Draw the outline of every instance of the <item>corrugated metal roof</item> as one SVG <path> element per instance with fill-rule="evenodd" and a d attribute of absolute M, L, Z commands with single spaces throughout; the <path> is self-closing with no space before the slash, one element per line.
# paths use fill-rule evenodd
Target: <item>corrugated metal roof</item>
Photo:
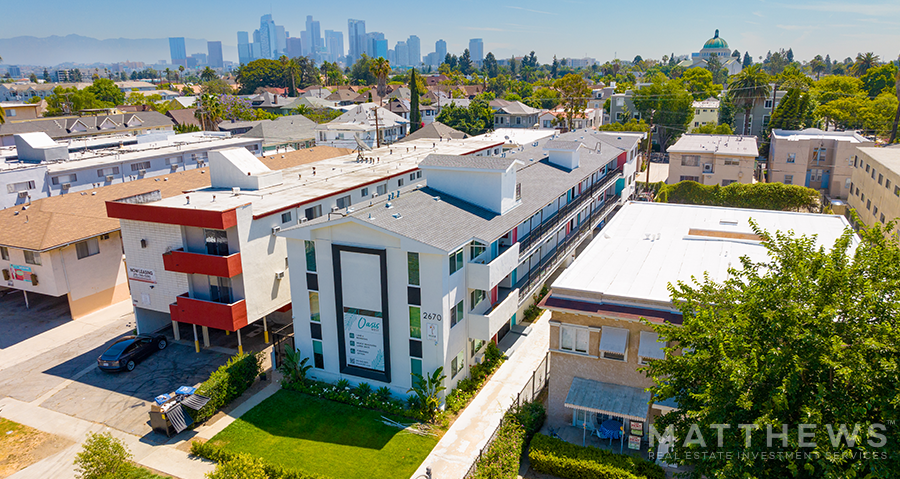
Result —
<path fill-rule="evenodd" d="M 564 404 L 568 408 L 577 409 L 639 421 L 646 421 L 651 399 L 651 393 L 638 388 L 587 379 L 575 376 L 573 379 Z"/>

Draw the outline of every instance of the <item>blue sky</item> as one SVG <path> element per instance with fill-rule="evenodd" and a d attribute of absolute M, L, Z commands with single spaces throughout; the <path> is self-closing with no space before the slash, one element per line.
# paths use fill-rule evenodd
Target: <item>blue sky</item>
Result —
<path fill-rule="evenodd" d="M 365 19 L 367 31 L 384 31 L 391 47 L 411 34 L 420 36 L 423 55 L 433 51 L 436 39 L 445 39 L 451 52 L 461 53 L 472 37 L 483 37 L 486 50 L 502 58 L 535 50 L 540 61 L 548 63 L 554 54 L 560 57 L 593 57 L 603 61 L 616 57 L 630 59 L 639 54 L 646 58 L 659 58 L 666 53 L 687 54 L 698 50 L 717 28 L 733 50 L 748 51 L 756 58 L 770 50 L 792 47 L 798 60 L 829 52 L 833 59 L 842 59 L 862 51 L 873 51 L 885 58 L 896 58 L 900 50 L 900 0 L 865 0 L 861 3 L 814 0 L 794 2 L 757 0 L 673 2 L 669 0 L 645 0 L 606 2 L 571 0 L 521 1 L 385 2 L 373 9 L 373 2 L 347 1 L 298 2 L 294 1 L 252 2 L 232 0 L 176 2 L 172 3 L 93 0 L 87 4 L 61 0 L 28 2 L 5 2 L 2 38 L 24 35 L 42 36 L 76 34 L 99 38 L 158 38 L 172 36 L 221 40 L 227 45 L 236 45 L 236 31 L 258 29 L 260 15 L 271 12 L 277 24 L 284 25 L 293 37 L 304 29 L 305 16 L 310 14 L 320 21 L 322 30 L 341 30 L 347 36 L 347 18 Z M 8 21 L 17 18 L 29 21 Z"/>

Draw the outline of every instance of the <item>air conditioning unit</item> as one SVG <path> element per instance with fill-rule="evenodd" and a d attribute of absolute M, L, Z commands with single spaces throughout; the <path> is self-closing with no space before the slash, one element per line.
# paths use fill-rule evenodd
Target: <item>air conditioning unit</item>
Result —
<path fill-rule="evenodd" d="M 105 178 L 107 182 L 112 182 L 114 180 L 114 176 L 110 175 L 107 175 Z"/>
<path fill-rule="evenodd" d="M 142 176 L 146 175 L 146 170 L 142 169 L 139 171 L 139 175 Z"/>
<path fill-rule="evenodd" d="M 18 198 L 26 198 L 28 197 L 28 193 L 26 192 L 19 192 L 18 194 Z"/>
<path fill-rule="evenodd" d="M 108 234 L 103 234 L 105 235 L 101 235 L 100 239 L 103 240 L 108 240 L 110 239 L 110 235 Z"/>
<path fill-rule="evenodd" d="M 285 273 L 282 271 L 280 271 L 275 273 L 275 279 L 278 280 L 283 279 Z"/>
<path fill-rule="evenodd" d="M 176 164 L 172 164 L 171 167 L 171 171 L 173 172 L 177 171 L 178 165 Z"/>
<path fill-rule="evenodd" d="M 298 224 L 302 224 L 308 221 L 308 218 L 304 217 L 302 217 L 298 219 Z"/>
<path fill-rule="evenodd" d="M 707 163 L 703 165 L 703 173 L 713 173 L 713 165 L 709 163 Z"/>
<path fill-rule="evenodd" d="M 339 210 L 340 209 L 336 206 L 334 206 L 331 208 L 331 212 L 338 212 Z"/>
<path fill-rule="evenodd" d="M 281 231 L 281 227 L 279 226 L 275 226 L 273 227 L 272 228 L 272 235 L 274 235 Z"/>
<path fill-rule="evenodd" d="M 71 186 L 71 184 L 69 183 L 64 183 L 61 185 L 61 189 L 64 191 L 69 190 Z"/>

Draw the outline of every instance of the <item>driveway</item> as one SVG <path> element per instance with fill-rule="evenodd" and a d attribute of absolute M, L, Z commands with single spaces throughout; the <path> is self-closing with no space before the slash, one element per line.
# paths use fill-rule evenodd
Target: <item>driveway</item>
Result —
<path fill-rule="evenodd" d="M 133 332 L 133 317 L 123 305 L 110 307 L 86 320 L 90 327 L 69 318 L 65 299 L 30 295 L 31 309 L 26 310 L 21 295 L 14 293 L 0 297 L 0 331 L 11 333 L 0 340 L 0 397 L 6 396 L 81 419 L 104 424 L 127 433 L 146 437 L 149 442 L 163 442 L 164 438 L 151 433 L 148 411 L 153 398 L 159 394 L 171 392 L 179 386 L 197 384 L 227 360 L 227 355 L 220 352 L 205 350 L 198 354 L 191 347 L 172 343 L 171 329 L 162 331 L 169 337 L 169 347 L 140 362 L 133 372 L 105 373 L 96 368 L 96 359 L 114 340 Z M 39 348 L 42 352 L 20 360 L 21 351 Z"/>

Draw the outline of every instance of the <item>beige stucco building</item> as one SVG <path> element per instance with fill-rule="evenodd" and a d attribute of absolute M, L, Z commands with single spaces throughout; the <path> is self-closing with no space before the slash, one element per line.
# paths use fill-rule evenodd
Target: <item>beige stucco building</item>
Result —
<path fill-rule="evenodd" d="M 689 133 L 695 129 L 705 125 L 717 125 L 718 123 L 720 100 L 713 98 L 707 98 L 707 99 L 693 102 L 692 106 L 694 110 L 694 115 L 688 128 Z"/>
<path fill-rule="evenodd" d="M 854 160 L 857 154 L 857 148 L 874 146 L 873 142 L 855 132 L 827 132 L 816 129 L 794 130 L 772 130 L 772 139 L 768 160 L 768 181 L 800 185 L 816 189 L 832 198 L 848 199 Z"/>
<path fill-rule="evenodd" d="M 869 147 L 857 148 L 850 184 L 853 190 L 848 200 L 850 206 L 855 209 L 861 220 L 867 225 L 872 225 L 877 222 L 884 224 L 888 221 L 900 218 L 900 147 L 881 148 Z M 900 234 L 900 225 L 895 229 Z"/>
<path fill-rule="evenodd" d="M 725 186 L 735 182 L 748 184 L 753 182 L 755 167 L 755 160 L 758 154 L 756 138 L 752 137 L 724 135 L 696 135 L 686 134 L 666 150 L 669 154 L 669 174 L 667 183 L 672 184 L 682 181 L 693 181 L 706 185 L 717 185 Z"/>

